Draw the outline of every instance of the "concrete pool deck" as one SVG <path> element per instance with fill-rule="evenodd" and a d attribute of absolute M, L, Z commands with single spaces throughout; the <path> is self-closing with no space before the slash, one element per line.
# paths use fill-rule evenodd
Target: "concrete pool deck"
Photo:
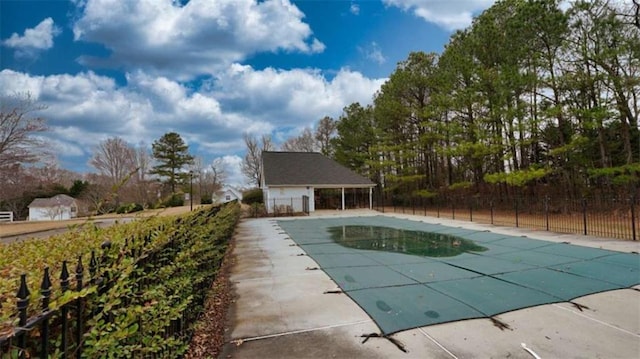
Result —
<path fill-rule="evenodd" d="M 475 319 L 429 326 L 404 331 L 390 336 L 402 344 L 406 352 L 401 351 L 393 342 L 383 338 L 371 338 L 364 343 L 363 335 L 380 332 L 375 323 L 357 304 L 344 294 L 326 293 L 339 288 L 322 270 L 310 270 L 318 265 L 301 250 L 277 224 L 275 220 L 288 220 L 280 218 L 243 219 L 236 232 L 235 261 L 230 278 L 236 297 L 230 316 L 231 325 L 222 358 L 506 358 L 535 358 L 522 347 L 522 343 L 542 358 L 576 358 L 581 357 L 640 358 L 640 290 L 640 286 L 585 296 L 573 301 L 588 308 L 581 310 L 569 303 L 549 304 L 501 314 L 495 317 L 510 328 L 501 330 L 490 319 Z M 640 243 L 495 226 L 438 218 L 370 211 L 318 212 L 309 218 L 340 216 L 346 217 L 384 215 L 393 217 L 519 236 L 627 252 L 640 251 Z"/>

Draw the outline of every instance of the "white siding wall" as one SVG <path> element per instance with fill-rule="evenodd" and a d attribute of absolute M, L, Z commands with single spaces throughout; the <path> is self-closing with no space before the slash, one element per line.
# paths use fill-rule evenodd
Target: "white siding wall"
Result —
<path fill-rule="evenodd" d="M 29 221 L 39 221 L 62 220 L 72 219 L 71 212 L 71 208 L 67 206 L 61 206 L 58 208 L 43 208 L 41 207 L 29 208 Z"/>
<path fill-rule="evenodd" d="M 238 196 L 235 195 L 232 191 L 228 190 L 224 192 L 221 199 L 222 203 L 225 203 L 236 200 L 239 200 Z"/>
<path fill-rule="evenodd" d="M 263 188 L 264 194 L 265 206 L 268 212 L 269 213 L 273 213 L 275 208 L 279 206 L 290 206 L 294 212 L 302 212 L 302 196 L 309 196 L 309 211 L 311 212 L 315 211 L 314 200 L 314 191 L 313 187 L 305 188 L 307 187 L 282 187 L 270 188 Z"/>

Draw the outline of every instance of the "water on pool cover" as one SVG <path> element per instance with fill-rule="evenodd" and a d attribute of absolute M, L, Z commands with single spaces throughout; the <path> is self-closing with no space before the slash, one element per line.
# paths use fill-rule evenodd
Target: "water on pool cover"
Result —
<path fill-rule="evenodd" d="M 332 227 L 328 229 L 334 242 L 348 248 L 383 251 L 432 257 L 452 257 L 468 252 L 481 252 L 488 249 L 478 245 L 473 241 L 452 235 L 377 226 L 350 225 L 346 226 Z"/>

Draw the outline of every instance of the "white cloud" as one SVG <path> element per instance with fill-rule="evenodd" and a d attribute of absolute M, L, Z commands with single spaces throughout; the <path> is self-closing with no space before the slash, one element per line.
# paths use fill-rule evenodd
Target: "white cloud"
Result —
<path fill-rule="evenodd" d="M 365 78 L 362 74 L 345 69 L 340 70 L 332 80 L 328 81 L 320 71 L 308 69 L 279 70 L 271 68 L 258 71 L 249 66 L 235 64 L 217 78 L 214 91 L 223 108 L 242 113 L 245 117 L 255 119 L 272 125 L 274 129 L 286 127 L 299 127 L 310 126 L 326 115 L 336 118 L 341 114 L 342 108 L 354 102 L 365 104 L 371 103 L 373 95 L 385 80 Z"/>
<path fill-rule="evenodd" d="M 360 9 L 359 5 L 355 3 L 351 3 L 350 8 L 350 12 L 355 15 L 359 15 Z"/>
<path fill-rule="evenodd" d="M 385 79 L 368 79 L 358 72 L 342 69 L 330 81 L 318 70 L 278 70 L 274 69 L 256 70 L 248 66 L 233 64 L 208 86 L 193 89 L 166 77 L 156 77 L 141 71 L 126 74 L 127 84 L 121 87 L 113 79 L 90 72 L 68 75 L 35 76 L 7 69 L 0 71 L 0 96 L 28 91 L 38 103 L 48 107 L 38 114 L 45 118 L 51 130 L 46 135 L 62 150 L 58 155 L 69 156 L 89 155 L 100 141 L 117 135 L 133 145 L 144 141 L 148 145 L 168 131 L 177 131 L 188 145 L 198 149 L 196 155 L 206 158 L 226 156 L 240 156 L 246 149 L 241 135 L 246 132 L 258 135 L 273 133 L 275 137 L 294 128 L 312 127 L 319 119 L 327 115 L 336 118 L 341 114 L 342 108 L 353 102 L 359 102 L 364 105 L 371 103 L 373 94 L 379 89 Z"/>
<path fill-rule="evenodd" d="M 58 154 L 64 154 L 65 156 L 76 157 L 83 157 L 86 153 L 81 146 L 67 141 L 61 140 L 59 138 L 63 138 L 79 134 L 71 128 L 71 131 L 65 131 L 65 129 L 61 129 L 56 131 L 52 134 L 55 136 L 59 136 L 58 138 L 54 137 L 50 137 L 42 140 L 51 145 L 53 150 Z"/>
<path fill-rule="evenodd" d="M 312 43 L 311 46 L 311 51 L 314 52 L 319 53 L 324 51 L 326 47 L 326 45 L 317 39 L 314 38 Z"/>
<path fill-rule="evenodd" d="M 387 60 L 379 46 L 376 42 L 371 42 L 371 44 L 366 47 L 359 47 L 358 50 L 368 59 L 380 65 L 384 64 Z"/>
<path fill-rule="evenodd" d="M 7 47 L 16 49 L 16 57 L 31 57 L 35 56 L 41 51 L 51 49 L 54 45 L 54 37 L 60 34 L 61 30 L 55 25 L 53 19 L 49 17 L 41 21 L 35 28 L 27 28 L 22 36 L 16 33 L 14 33 L 7 39 L 2 42 Z"/>
<path fill-rule="evenodd" d="M 225 183 L 235 187 L 241 188 L 247 185 L 247 181 L 241 171 L 242 157 L 235 155 L 228 155 L 220 157 L 223 164 L 226 175 Z"/>
<path fill-rule="evenodd" d="M 80 4 L 81 15 L 74 25 L 74 35 L 76 40 L 101 43 L 113 52 L 108 59 L 85 57 L 78 59 L 85 65 L 123 66 L 128 69 L 141 69 L 148 73 L 187 79 L 203 74 L 209 74 L 256 53 L 283 51 L 310 53 L 322 52 L 325 48 L 324 44 L 314 37 L 308 24 L 303 22 L 304 14 L 288 0 L 268 0 L 259 2 L 255 0 L 192 0 L 183 5 L 171 0 L 90 0 Z"/>
<path fill-rule="evenodd" d="M 475 14 L 491 6 L 496 0 L 383 0 L 385 5 L 398 7 L 405 11 L 412 11 L 417 16 L 427 21 L 435 24 L 448 30 L 462 29 L 470 25 Z"/>

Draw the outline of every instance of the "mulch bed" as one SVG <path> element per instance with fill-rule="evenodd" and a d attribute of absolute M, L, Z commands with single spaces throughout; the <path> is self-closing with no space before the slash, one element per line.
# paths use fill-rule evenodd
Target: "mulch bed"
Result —
<path fill-rule="evenodd" d="M 194 327 L 194 333 L 192 339 L 185 357 L 187 359 L 194 359 L 217 358 L 221 352 L 225 341 L 225 327 L 227 323 L 226 317 L 234 296 L 229 278 L 230 272 L 233 262 L 233 258 L 232 254 L 235 244 L 232 240 L 228 248 L 216 278 L 213 283 L 205 303 L 204 311 L 199 320 Z"/>

